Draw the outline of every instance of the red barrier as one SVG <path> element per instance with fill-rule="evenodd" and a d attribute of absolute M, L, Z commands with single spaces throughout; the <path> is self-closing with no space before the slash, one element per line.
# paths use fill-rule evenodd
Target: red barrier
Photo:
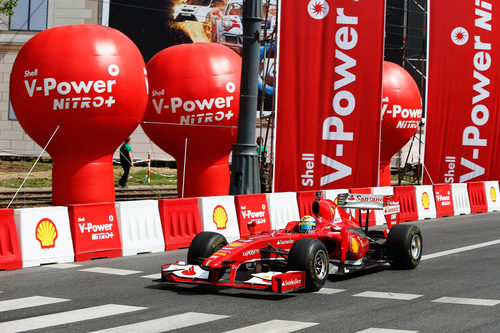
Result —
<path fill-rule="evenodd" d="M 312 203 L 316 200 L 315 193 L 319 191 L 299 191 L 301 192 L 297 192 L 297 200 L 299 211 L 301 217 L 307 215 L 313 215 L 312 212 Z"/>
<path fill-rule="evenodd" d="M 394 192 L 396 196 L 398 196 L 400 203 L 400 222 L 413 221 L 418 221 L 418 212 L 417 208 L 415 190 L 414 186 L 398 186 L 394 188 Z"/>
<path fill-rule="evenodd" d="M 14 218 L 14 209 L 0 209 L 0 270 L 10 270 L 22 268 L 22 257 L 18 239 L 16 226 Z"/>
<path fill-rule="evenodd" d="M 75 257 L 75 262 L 101 258 L 108 258 L 121 256 L 122 250 L 119 227 L 118 225 L 115 207 L 114 203 L 106 203 L 102 204 L 74 205 L 68 205 L 68 210 Z"/>
<path fill-rule="evenodd" d="M 166 199 L 158 200 L 159 205 L 159 209 L 165 244 L 165 250 L 173 250 L 185 247 L 189 247 L 191 241 L 197 234 L 203 230 L 198 204 L 198 198 L 185 198 L 183 199 Z"/>
<path fill-rule="evenodd" d="M 271 222 L 265 194 L 257 194 L 255 195 L 239 195 L 235 196 L 235 204 L 238 220 L 240 233 L 241 237 L 252 235 L 271 230 Z"/>
<path fill-rule="evenodd" d="M 355 188 L 353 189 L 349 189 L 349 192 L 353 194 L 370 194 L 372 193 L 371 188 Z M 376 225 L 376 221 L 375 214 L 374 210 L 371 210 L 369 216 L 369 226 L 374 226 Z M 366 221 L 366 211 L 362 209 L 362 224 L 365 225 Z M 358 213 L 356 211 L 355 218 L 359 219 Z"/>
<path fill-rule="evenodd" d="M 473 182 L 467 183 L 468 189 L 468 193 L 471 211 L 471 214 L 478 213 L 483 213 L 488 211 L 487 205 L 487 201 L 486 196 L 484 184 L 483 182 Z"/>
<path fill-rule="evenodd" d="M 436 216 L 437 218 L 441 217 L 454 216 L 454 208 L 452 195 L 451 188 L 451 184 L 438 184 L 433 186 L 435 199 L 436 209 Z"/>

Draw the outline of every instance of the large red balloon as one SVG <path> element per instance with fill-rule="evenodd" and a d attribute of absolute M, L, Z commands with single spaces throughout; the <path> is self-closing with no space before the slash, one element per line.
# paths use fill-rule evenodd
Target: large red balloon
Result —
<path fill-rule="evenodd" d="M 10 96 L 15 114 L 21 126 L 43 148 L 60 125 L 47 149 L 53 160 L 53 205 L 59 205 L 104 202 L 113 202 L 115 198 L 112 159 L 112 154 L 122 142 L 138 125 L 144 113 L 148 97 L 145 64 L 139 51 L 130 39 L 117 30 L 98 25 L 72 25 L 48 29 L 37 34 L 26 43 L 18 54 L 12 70 L 10 82 Z"/>
<path fill-rule="evenodd" d="M 179 196 L 200 196 L 223 195 L 228 193 L 230 179 L 229 175 L 228 158 L 236 139 L 241 69 L 241 58 L 231 49 L 215 43 L 197 43 L 172 46 L 158 53 L 148 62 L 147 67 L 150 86 L 150 96 L 145 116 L 141 125 L 146 133 L 156 144 L 175 158 L 177 162 Z"/>
<path fill-rule="evenodd" d="M 381 136 L 381 179 L 380 186 L 390 185 L 390 161 L 393 155 L 398 151 L 409 141 L 416 131 L 422 115 L 422 102 L 420 92 L 418 87 L 411 75 L 403 68 L 396 64 L 384 60 L 383 71 L 382 129 Z"/>

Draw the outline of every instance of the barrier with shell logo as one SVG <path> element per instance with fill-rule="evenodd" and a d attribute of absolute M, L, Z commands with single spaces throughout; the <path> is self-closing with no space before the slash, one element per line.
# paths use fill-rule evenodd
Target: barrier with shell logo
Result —
<path fill-rule="evenodd" d="M 122 245 L 122 256 L 139 254 L 140 253 L 160 252 L 164 251 L 165 246 L 158 205 L 158 200 L 141 200 L 137 201 L 116 202 L 115 205 Z"/>
<path fill-rule="evenodd" d="M 65 263 L 74 261 L 74 253 L 67 207 L 45 207 L 41 208 L 33 208 L 15 209 L 14 214 L 23 261 L 23 267 L 29 267 L 52 263 Z"/>
<path fill-rule="evenodd" d="M 297 201 L 297 194 L 294 192 L 282 192 L 280 193 L 267 193 L 266 196 L 270 214 L 271 223 L 271 227 L 274 231 L 285 227 L 288 222 L 300 220 L 300 216 Z"/>
<path fill-rule="evenodd" d="M 17 269 L 22 267 L 22 259 L 14 217 L 14 209 L 0 209 L 0 270 L 8 270 Z"/>
<path fill-rule="evenodd" d="M 69 209 L 70 225 L 73 238 L 73 242 L 75 255 L 75 261 L 80 261 L 106 257 L 108 258 L 120 256 L 122 253 L 120 235 L 114 203 L 104 203 L 102 204 L 70 205 Z"/>
<path fill-rule="evenodd" d="M 470 206 L 468 192 L 466 183 L 455 183 L 451 184 L 454 209 L 455 215 L 462 215 L 471 213 L 471 208 Z"/>
<path fill-rule="evenodd" d="M 500 196 L 499 185 L 498 181 L 487 181 L 483 183 L 485 184 L 484 185 L 486 197 L 487 202 L 488 212 L 500 211 Z"/>
<path fill-rule="evenodd" d="M 418 219 L 421 220 L 425 219 L 436 218 L 437 213 L 436 211 L 436 207 L 433 189 L 433 185 L 420 185 L 415 187 L 415 196 L 417 205 Z"/>
<path fill-rule="evenodd" d="M 234 196 L 215 196 L 213 197 L 202 197 L 198 198 L 198 205 L 202 221 L 203 229 L 205 231 L 217 232 L 225 236 L 228 242 L 230 242 L 240 238 L 239 226 L 235 207 Z"/>

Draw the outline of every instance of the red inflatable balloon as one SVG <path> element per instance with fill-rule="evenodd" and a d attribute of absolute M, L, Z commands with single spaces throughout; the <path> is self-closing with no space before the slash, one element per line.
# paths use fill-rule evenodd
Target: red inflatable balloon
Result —
<path fill-rule="evenodd" d="M 177 162 L 179 196 L 191 197 L 198 196 L 224 195 L 228 193 L 230 179 L 229 175 L 228 158 L 236 139 L 241 69 L 241 58 L 232 50 L 219 44 L 211 43 L 196 43 L 172 46 L 156 54 L 147 64 L 150 87 L 150 96 L 145 116 L 141 125 L 146 133 L 157 145 L 175 158 Z"/>
<path fill-rule="evenodd" d="M 115 198 L 112 159 L 112 154 L 123 141 L 138 125 L 144 113 L 148 98 L 146 69 L 142 56 L 133 42 L 121 32 L 107 27 L 94 25 L 71 25 L 44 30 L 29 40 L 20 51 L 13 66 L 10 82 L 10 96 L 15 114 L 21 126 L 43 148 L 54 133 L 53 139 L 46 149 L 53 159 L 53 205 L 59 205 L 104 202 L 113 202 Z"/>
<path fill-rule="evenodd" d="M 393 155 L 398 151 L 409 141 L 416 131 L 422 115 L 422 102 L 420 92 L 418 87 L 411 75 L 404 69 L 396 64 L 384 60 L 383 71 L 382 129 L 381 136 L 381 177 L 380 186 L 390 186 L 390 161 Z"/>

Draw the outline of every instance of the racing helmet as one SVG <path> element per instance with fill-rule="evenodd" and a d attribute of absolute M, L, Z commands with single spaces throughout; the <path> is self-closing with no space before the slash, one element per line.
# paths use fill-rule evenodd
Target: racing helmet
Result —
<path fill-rule="evenodd" d="M 308 215 L 301 217 L 299 224 L 299 231 L 302 233 L 310 233 L 314 230 L 316 229 L 317 223 L 316 219 L 312 216 Z"/>

